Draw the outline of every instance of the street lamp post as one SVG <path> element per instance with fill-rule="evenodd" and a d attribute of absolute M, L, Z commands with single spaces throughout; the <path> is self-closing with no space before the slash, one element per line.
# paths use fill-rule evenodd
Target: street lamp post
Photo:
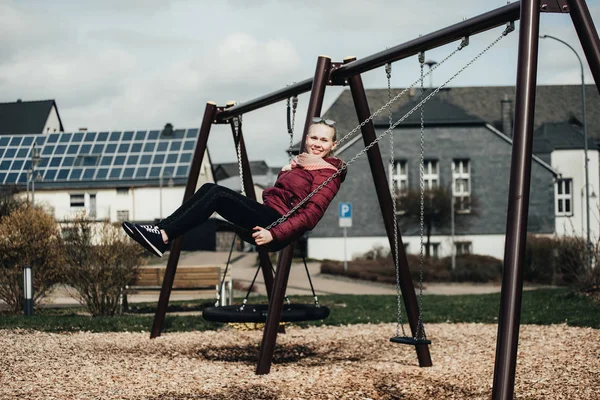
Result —
<path fill-rule="evenodd" d="M 582 61 L 576 50 L 566 42 L 556 37 L 549 35 L 541 35 L 540 38 L 544 39 L 549 38 L 557 41 L 565 45 L 570 49 L 571 49 L 576 56 L 580 64 L 581 80 L 582 104 L 582 120 L 584 137 L 585 177 L 585 190 L 586 194 L 585 198 L 586 202 L 586 263 L 589 268 L 591 265 L 591 257 L 590 220 L 589 209 L 590 211 L 589 200 L 589 185 L 588 162 L 588 142 L 586 116 L 586 102 L 585 89 L 584 70 Z"/>
<path fill-rule="evenodd" d="M 31 182 L 31 187 L 32 193 L 31 204 L 34 205 L 35 187 L 35 169 L 37 165 L 41 160 L 39 149 L 37 149 L 35 141 L 34 140 L 31 152 L 31 176 L 30 174 Z"/>

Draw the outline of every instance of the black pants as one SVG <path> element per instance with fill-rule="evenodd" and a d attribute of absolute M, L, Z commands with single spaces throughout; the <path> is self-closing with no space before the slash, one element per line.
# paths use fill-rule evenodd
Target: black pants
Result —
<path fill-rule="evenodd" d="M 254 243 L 251 237 L 252 230 L 255 226 L 266 227 L 282 216 L 273 209 L 248 198 L 227 188 L 212 183 L 208 183 L 201 186 L 197 192 L 172 214 L 158 223 L 158 227 L 166 232 L 170 241 L 184 234 L 188 231 L 204 222 L 215 212 L 242 230 L 237 232 L 243 239 Z"/>

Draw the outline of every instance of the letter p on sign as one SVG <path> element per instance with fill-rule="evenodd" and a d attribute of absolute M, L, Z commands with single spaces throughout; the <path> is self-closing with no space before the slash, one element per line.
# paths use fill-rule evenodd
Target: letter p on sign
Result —
<path fill-rule="evenodd" d="M 352 227 L 352 204 L 347 202 L 343 202 L 345 203 L 339 203 L 339 226 L 342 227 Z"/>

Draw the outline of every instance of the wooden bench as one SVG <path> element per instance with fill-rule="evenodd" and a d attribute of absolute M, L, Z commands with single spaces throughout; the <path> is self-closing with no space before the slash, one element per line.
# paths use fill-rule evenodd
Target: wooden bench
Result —
<path fill-rule="evenodd" d="M 172 289 L 174 291 L 204 291 L 209 290 L 216 294 L 220 289 L 222 279 L 223 267 L 211 265 L 201 265 L 197 266 L 179 266 L 176 271 Z M 137 280 L 126 288 L 129 294 L 139 291 L 161 291 L 166 266 L 144 266 L 139 269 Z M 230 273 L 228 272 L 220 294 L 220 305 L 227 305 L 232 304 L 233 298 L 233 284 Z"/>

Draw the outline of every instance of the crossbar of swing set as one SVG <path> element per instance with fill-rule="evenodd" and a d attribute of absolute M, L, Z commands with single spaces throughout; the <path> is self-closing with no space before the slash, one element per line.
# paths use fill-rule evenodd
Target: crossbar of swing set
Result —
<path fill-rule="evenodd" d="M 520 18 L 520 1 L 499 8 L 401 44 L 386 50 L 374 54 L 365 58 L 342 65 L 331 72 L 330 80 L 339 82 L 345 79 L 383 66 L 387 63 L 401 60 L 415 55 L 423 51 L 434 49 L 461 39 L 466 36 L 470 36 L 487 31 Z M 282 89 L 226 109 L 218 113 L 216 118 L 219 123 L 238 115 L 247 113 L 278 102 L 293 96 L 310 91 L 313 83 L 313 78 L 309 78 Z"/>

